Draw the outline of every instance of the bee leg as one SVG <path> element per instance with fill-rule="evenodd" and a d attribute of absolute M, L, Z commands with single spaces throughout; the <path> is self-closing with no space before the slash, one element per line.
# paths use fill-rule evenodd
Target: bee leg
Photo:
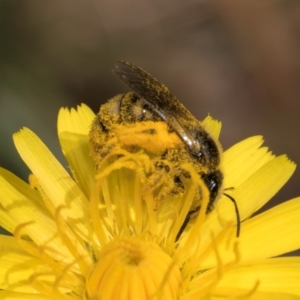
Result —
<path fill-rule="evenodd" d="M 159 161 L 154 162 L 154 169 L 152 173 L 148 176 L 147 183 L 143 190 L 143 193 L 147 193 L 153 191 L 157 189 L 161 186 L 165 186 L 168 185 L 168 174 L 170 171 L 170 167 L 162 161 L 158 160 Z"/>

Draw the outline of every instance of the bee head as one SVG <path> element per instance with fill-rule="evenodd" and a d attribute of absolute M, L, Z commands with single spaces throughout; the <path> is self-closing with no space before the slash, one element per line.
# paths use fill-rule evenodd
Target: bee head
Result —
<path fill-rule="evenodd" d="M 210 193 L 210 198 L 209 203 L 207 209 L 207 213 L 209 213 L 213 208 L 215 203 L 218 199 L 222 185 L 223 181 L 223 177 L 222 173 L 218 170 L 217 171 L 210 173 L 203 173 L 201 176 Z"/>

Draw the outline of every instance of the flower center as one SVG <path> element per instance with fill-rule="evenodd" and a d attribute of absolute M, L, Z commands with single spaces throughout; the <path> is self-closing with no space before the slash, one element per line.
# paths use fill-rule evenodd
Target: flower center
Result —
<path fill-rule="evenodd" d="M 177 298 L 179 289 L 181 282 L 181 275 L 177 266 L 171 258 L 156 244 L 152 242 L 142 240 L 136 237 L 124 237 L 120 240 L 111 242 L 102 248 L 99 259 L 87 282 L 87 291 L 89 299 L 99 299 L 104 300 L 117 299 L 137 299 L 141 300 L 152 299 L 157 299 L 172 300 Z"/>

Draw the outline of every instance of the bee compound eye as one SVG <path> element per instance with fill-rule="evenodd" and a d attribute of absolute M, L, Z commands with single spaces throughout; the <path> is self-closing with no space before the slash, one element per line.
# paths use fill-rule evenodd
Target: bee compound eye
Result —
<path fill-rule="evenodd" d="M 215 171 L 215 172 L 207 174 L 202 174 L 201 177 L 210 192 L 210 201 L 213 202 L 214 202 L 216 198 L 223 180 L 223 176 L 221 172 L 219 171 Z"/>
<path fill-rule="evenodd" d="M 213 194 L 217 193 L 218 189 L 218 185 L 216 181 L 213 179 L 208 180 L 210 181 L 206 181 L 206 184 L 211 194 Z"/>

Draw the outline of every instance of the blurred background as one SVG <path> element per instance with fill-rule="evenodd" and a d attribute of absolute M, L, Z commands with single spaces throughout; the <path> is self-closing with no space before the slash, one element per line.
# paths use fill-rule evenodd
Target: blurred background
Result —
<path fill-rule="evenodd" d="M 127 88 L 110 72 L 117 59 L 126 60 L 140 66 L 169 87 L 174 94 L 201 120 L 209 114 L 223 122 L 221 141 L 224 149 L 245 138 L 258 134 L 264 136 L 266 143 L 275 154 L 286 154 L 299 165 L 300 157 L 300 2 L 296 0 L 208 0 L 171 0 L 114 0 L 72 0 L 46 1 L 32 0 L 24 1 L 2 0 L 0 4 L 0 141 L 0 165 L 27 180 L 29 171 L 19 157 L 14 147 L 11 136 L 23 126 L 27 126 L 37 133 L 65 166 L 59 147 L 56 132 L 56 119 L 59 108 L 63 106 L 73 107 L 81 103 L 86 103 L 97 113 L 99 105 L 116 94 L 126 92 Z M 271 201 L 271 205 L 300 195 L 300 173 L 299 168 L 293 177 L 276 197 Z"/>

